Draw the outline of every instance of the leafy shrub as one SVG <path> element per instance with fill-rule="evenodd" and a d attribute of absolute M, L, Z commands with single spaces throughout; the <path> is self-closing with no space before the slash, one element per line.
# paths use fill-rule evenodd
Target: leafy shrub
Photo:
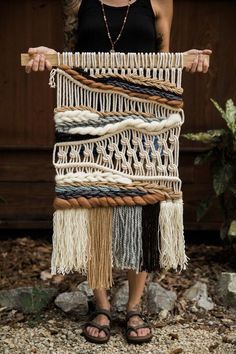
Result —
<path fill-rule="evenodd" d="M 183 134 L 183 136 L 189 140 L 201 142 L 209 145 L 209 149 L 195 158 L 194 164 L 199 165 L 209 163 L 211 172 L 214 195 L 208 195 L 206 199 L 202 200 L 197 210 L 197 219 L 198 221 L 205 215 L 207 211 L 213 204 L 215 199 L 218 198 L 223 214 L 224 222 L 221 228 L 221 239 L 230 239 L 230 236 L 236 236 L 236 107 L 231 99 L 227 100 L 224 111 L 215 100 L 211 99 L 212 102 L 216 108 L 221 114 L 226 123 L 225 129 L 221 129 L 209 130 L 205 132 Z"/>

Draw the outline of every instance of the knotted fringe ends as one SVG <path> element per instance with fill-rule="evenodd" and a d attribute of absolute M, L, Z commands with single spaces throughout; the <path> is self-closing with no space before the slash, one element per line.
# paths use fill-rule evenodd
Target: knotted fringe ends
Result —
<path fill-rule="evenodd" d="M 139 206 L 107 207 L 102 207 L 89 209 L 81 208 L 61 210 L 55 210 L 53 220 L 54 225 L 53 242 L 53 251 L 51 261 L 51 274 L 65 274 L 76 271 L 87 274 L 89 285 L 92 289 L 99 288 L 110 288 L 112 284 L 112 267 L 123 269 L 132 269 L 138 272 L 144 270 L 151 272 L 159 268 L 167 270 L 174 269 L 186 269 L 188 258 L 185 253 L 185 245 L 183 227 L 183 203 L 182 199 L 162 201 L 153 205 L 143 207 Z"/>

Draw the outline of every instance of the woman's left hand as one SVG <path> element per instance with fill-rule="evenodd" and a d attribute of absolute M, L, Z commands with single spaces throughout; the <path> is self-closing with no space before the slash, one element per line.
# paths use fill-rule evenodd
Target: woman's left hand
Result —
<path fill-rule="evenodd" d="M 197 54 L 197 58 L 193 61 L 193 63 L 188 66 L 185 67 L 186 71 L 192 73 L 198 72 L 203 73 L 207 73 L 209 66 L 209 65 L 208 61 L 204 58 L 203 54 L 210 55 L 212 54 L 212 50 L 208 49 L 199 50 L 195 49 L 192 49 L 185 52 L 183 53 L 186 54 Z"/>

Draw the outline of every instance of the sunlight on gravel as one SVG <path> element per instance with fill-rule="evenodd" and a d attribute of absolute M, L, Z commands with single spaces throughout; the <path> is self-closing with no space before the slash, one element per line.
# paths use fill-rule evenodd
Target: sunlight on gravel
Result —
<path fill-rule="evenodd" d="M 22 354 L 35 353 L 44 354 L 48 353 L 53 354 L 90 354 L 103 352 L 105 354 L 125 353 L 154 354 L 176 354 L 180 353 L 187 354 L 206 354 L 211 352 L 217 354 L 236 354 L 236 349 L 233 338 L 236 338 L 236 330 L 229 330 L 228 339 L 232 338 L 232 343 L 226 343 L 225 336 L 218 333 L 217 329 L 211 330 L 206 330 L 189 328 L 189 325 L 179 324 L 175 325 L 171 325 L 161 328 L 154 329 L 154 337 L 151 343 L 138 346 L 128 345 L 123 337 L 120 328 L 114 328 L 112 332 L 112 336 L 108 344 L 103 345 L 99 345 L 87 343 L 81 335 L 80 323 L 76 323 L 67 319 L 64 319 L 62 328 L 52 330 L 50 323 L 46 322 L 43 327 L 41 324 L 34 328 L 30 328 L 26 323 L 16 323 L 15 328 L 5 325 L 0 329 L 1 341 L 0 347 L 3 354 Z"/>

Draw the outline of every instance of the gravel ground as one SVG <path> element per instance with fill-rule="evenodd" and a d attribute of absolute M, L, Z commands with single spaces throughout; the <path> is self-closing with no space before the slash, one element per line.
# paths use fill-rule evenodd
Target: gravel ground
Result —
<path fill-rule="evenodd" d="M 236 313 L 222 306 L 217 297 L 216 291 L 217 277 L 223 271 L 230 272 L 235 271 L 235 253 L 232 249 L 226 250 L 221 246 L 202 245 L 189 245 L 187 252 L 191 259 L 188 269 L 180 275 L 168 272 L 164 275 L 156 274 L 156 280 L 160 285 L 168 290 L 176 291 L 178 298 L 173 311 L 165 318 L 156 318 L 152 320 L 154 337 L 151 343 L 138 346 L 128 345 L 123 336 L 121 328 L 122 322 L 115 321 L 112 327 L 112 337 L 107 345 L 98 345 L 87 343 L 84 338 L 80 335 L 82 322 L 71 315 L 65 314 L 52 304 L 44 311 L 37 315 L 27 315 L 14 310 L 0 309 L 0 354 L 94 354 L 103 352 L 105 354 L 127 353 L 132 354 L 138 353 L 163 354 L 236 354 Z M 51 253 L 51 244 L 38 240 L 33 240 L 28 237 L 11 240 L 1 241 L 0 264 L 0 289 L 9 289 L 21 286 L 51 286 L 56 287 L 59 293 L 66 291 L 74 291 L 79 283 L 85 279 L 78 274 L 70 274 L 56 282 L 52 281 L 44 282 L 40 276 L 41 272 L 49 269 Z M 215 304 L 214 310 L 208 311 L 198 308 L 194 305 L 183 300 L 183 292 L 197 281 L 201 281 L 207 284 L 209 295 Z M 113 278 L 117 287 L 127 276 L 122 273 L 116 273 Z"/>
<path fill-rule="evenodd" d="M 197 323 L 193 324 L 188 323 L 164 324 L 162 328 L 159 322 L 152 320 L 154 337 L 151 343 L 136 346 L 127 344 L 123 336 L 121 328 L 114 324 L 110 341 L 104 345 L 99 345 L 87 343 L 84 338 L 80 335 L 81 331 L 80 327 L 82 323 L 64 316 L 57 312 L 57 319 L 45 319 L 39 323 L 33 324 L 29 322 L 18 322 L 13 325 L 3 325 L 0 329 L 1 342 L 0 343 L 0 354 L 27 354 L 31 353 L 48 354 L 90 354 L 101 353 L 101 350 L 105 354 L 126 353 L 133 354 L 177 354 L 181 353 L 186 354 L 205 354 L 209 353 L 222 354 L 236 354 L 236 330 L 235 326 L 232 327 L 210 322 L 209 326 L 203 325 Z"/>

